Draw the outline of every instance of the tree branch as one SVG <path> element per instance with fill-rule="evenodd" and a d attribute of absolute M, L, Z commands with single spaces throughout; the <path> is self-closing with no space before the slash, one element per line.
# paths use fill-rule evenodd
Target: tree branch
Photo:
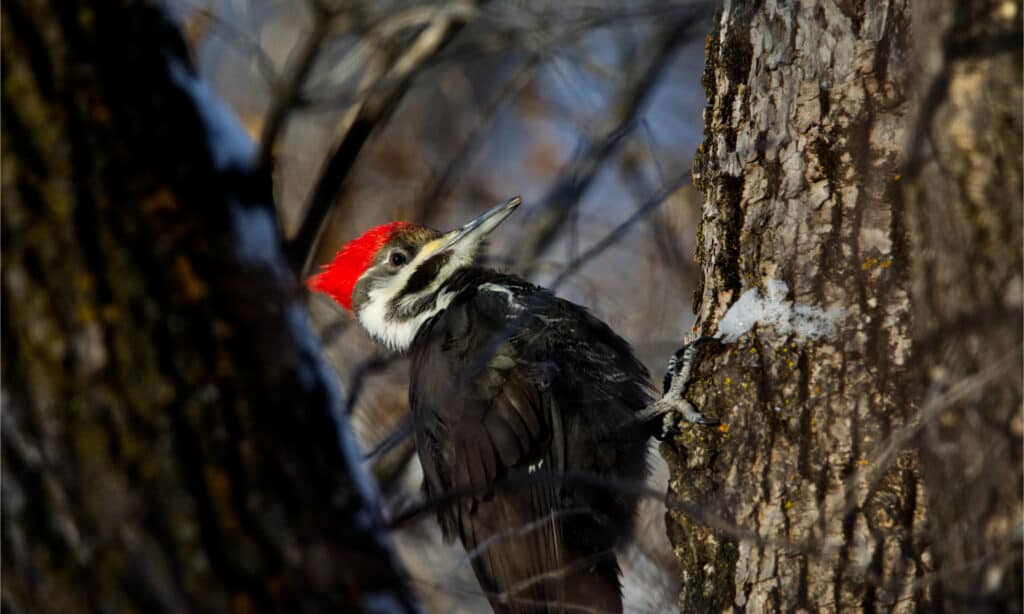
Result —
<path fill-rule="evenodd" d="M 614 114 L 603 131 L 573 163 L 559 173 L 563 177 L 551 188 L 538 206 L 537 220 L 523 231 L 524 243 L 515 256 L 516 268 L 528 276 L 535 270 L 534 262 L 554 240 L 561 226 L 566 222 L 603 165 L 616 150 L 621 139 L 629 132 L 660 81 L 661 75 L 680 46 L 689 40 L 688 34 L 705 16 L 701 10 L 683 17 L 675 24 L 663 32 L 655 44 L 650 60 L 644 69 L 633 75 L 627 86 L 621 89 L 617 99 L 613 105 Z"/>
<path fill-rule="evenodd" d="M 425 28 L 405 52 L 392 58 L 388 74 L 396 82 L 392 88 L 370 96 L 361 104 L 356 116 L 342 137 L 334 146 L 311 193 L 304 217 L 295 236 L 287 244 L 286 249 L 292 268 L 303 278 L 308 271 L 328 215 L 339 198 L 346 181 L 363 147 L 376 127 L 385 121 L 395 109 L 418 73 L 417 69 L 451 41 L 464 24 L 462 13 L 453 9 L 441 9 L 432 23 Z"/>

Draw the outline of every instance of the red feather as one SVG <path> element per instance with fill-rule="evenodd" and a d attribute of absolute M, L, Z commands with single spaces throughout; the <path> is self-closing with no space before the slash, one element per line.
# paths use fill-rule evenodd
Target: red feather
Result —
<path fill-rule="evenodd" d="M 327 293 L 347 310 L 352 310 L 352 294 L 355 286 L 362 275 L 369 267 L 377 253 L 397 231 L 412 225 L 407 222 L 393 222 L 370 229 L 362 235 L 343 246 L 329 264 L 323 265 L 320 273 L 309 278 L 305 283 L 311 290 Z"/>

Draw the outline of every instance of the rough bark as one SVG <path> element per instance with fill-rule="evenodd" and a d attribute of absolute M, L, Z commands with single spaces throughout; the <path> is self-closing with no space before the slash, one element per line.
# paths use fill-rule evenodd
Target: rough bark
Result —
<path fill-rule="evenodd" d="M 176 611 L 408 611 L 415 608 L 383 536 L 373 487 L 365 475 L 335 387 L 306 321 L 300 288 L 284 263 L 271 204 L 270 179 L 239 163 L 230 121 L 211 121 L 219 102 L 202 97 L 178 34 L 151 4 L 134 2 L 9 1 L 3 3 L 3 429 L 3 608 L 8 611 Z"/>
<path fill-rule="evenodd" d="M 695 180 L 705 197 L 696 253 L 704 278 L 695 300 L 699 332 L 710 336 L 740 293 L 781 279 L 798 303 L 845 310 L 832 336 L 806 342 L 763 325 L 705 357 L 688 395 L 691 402 L 724 422 L 718 430 L 689 425 L 662 448 L 672 470 L 670 495 L 704 506 L 719 520 L 708 525 L 673 512 L 666 518 L 682 573 L 681 611 L 852 611 L 912 611 L 920 608 L 1018 604 L 1020 523 L 1020 359 L 999 360 L 1020 350 L 1020 55 L 984 54 L 952 69 L 948 100 L 934 119 L 922 118 L 927 79 L 910 82 L 912 41 L 925 49 L 957 47 L 964 17 L 942 2 L 913 13 L 908 1 L 788 3 L 726 2 L 707 41 L 705 138 L 695 162 Z M 926 121 L 933 132 L 920 174 L 904 177 L 914 121 Z M 992 35 L 997 7 L 976 3 L 977 36 Z M 972 375 L 983 378 L 970 393 L 942 394 Z"/>

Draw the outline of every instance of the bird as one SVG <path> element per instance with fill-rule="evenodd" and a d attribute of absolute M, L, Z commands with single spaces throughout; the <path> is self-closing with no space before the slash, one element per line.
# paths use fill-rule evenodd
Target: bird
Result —
<path fill-rule="evenodd" d="M 417 454 L 423 470 L 423 497 L 444 502 L 436 514 L 446 541 L 461 540 L 482 590 L 497 614 L 594 611 L 622 612 L 621 573 L 614 550 L 630 536 L 637 504 L 636 496 L 614 485 L 642 481 L 647 473 L 647 441 L 660 431 L 661 421 L 644 410 L 654 400 L 649 374 L 626 341 L 586 309 L 515 275 L 478 265 L 477 257 L 488 236 L 522 203 L 515 196 L 449 233 L 409 222 L 391 222 L 371 229 L 349 242 L 306 283 L 311 290 L 327 294 L 352 315 L 374 340 L 410 358 L 409 402 Z"/>

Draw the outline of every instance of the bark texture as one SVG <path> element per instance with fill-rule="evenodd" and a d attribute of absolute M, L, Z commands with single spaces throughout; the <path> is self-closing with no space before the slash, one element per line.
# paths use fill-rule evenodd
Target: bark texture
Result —
<path fill-rule="evenodd" d="M 670 495 L 704 506 L 715 519 L 709 525 L 672 512 L 666 519 L 682 572 L 681 611 L 897 611 L 1019 604 L 1020 453 L 1020 191 L 1020 49 L 983 54 L 948 68 L 943 49 L 958 48 L 967 22 L 980 38 L 1020 21 L 1019 5 L 938 3 L 827 1 L 823 2 L 726 2 L 707 41 L 705 136 L 695 163 L 695 181 L 705 196 L 696 254 L 704 279 L 695 299 L 699 333 L 713 336 L 722 317 L 744 292 L 780 279 L 790 287 L 788 299 L 812 307 L 843 310 L 832 335 L 812 341 L 763 325 L 706 356 L 688 395 L 691 402 L 724 423 L 716 430 L 690 425 L 662 448 L 672 470 Z M 927 74 L 953 77 L 937 108 L 923 104 L 932 82 L 913 59 L 922 49 L 933 55 Z M 925 122 L 929 130 L 915 174 L 906 173 L 915 122 Z M 968 393 L 948 391 L 975 375 L 985 379 Z M 993 25 L 999 11 L 1014 12 L 1012 20 Z"/>
<path fill-rule="evenodd" d="M 147 2 L 3 2 L 3 408 L 2 603 L 5 611 L 86 612 L 408 611 L 415 608 L 384 539 L 372 485 L 362 473 L 353 437 L 341 413 L 340 399 L 308 326 L 300 288 L 285 266 L 272 209 L 270 179 L 237 162 L 241 145 L 195 79 L 178 32 Z"/>

